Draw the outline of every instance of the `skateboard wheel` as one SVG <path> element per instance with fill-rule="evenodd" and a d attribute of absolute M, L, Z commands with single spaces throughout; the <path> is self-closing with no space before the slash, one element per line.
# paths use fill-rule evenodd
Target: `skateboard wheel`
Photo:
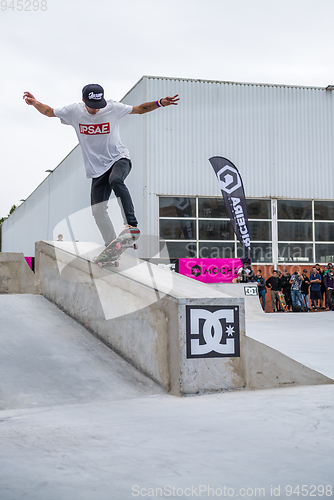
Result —
<path fill-rule="evenodd" d="M 133 247 L 136 251 L 138 249 L 138 245 L 136 244 L 134 244 Z"/>
<path fill-rule="evenodd" d="M 119 267 L 120 263 L 118 261 L 114 261 L 116 262 L 114 263 L 115 267 Z"/>
<path fill-rule="evenodd" d="M 98 267 L 101 268 L 102 268 L 102 263 L 100 262 L 98 262 Z"/>
<path fill-rule="evenodd" d="M 115 245 L 115 249 L 118 250 L 119 250 L 121 246 L 120 243 L 118 243 Z"/>

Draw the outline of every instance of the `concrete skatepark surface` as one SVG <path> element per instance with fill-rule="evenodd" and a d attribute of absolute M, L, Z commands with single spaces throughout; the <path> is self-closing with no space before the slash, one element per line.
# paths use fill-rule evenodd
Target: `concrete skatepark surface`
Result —
<path fill-rule="evenodd" d="M 334 380 L 334 365 L 333 361 L 334 349 L 334 312 L 330 311 L 322 312 L 292 313 L 293 312 L 264 314 L 260 315 L 256 314 L 248 314 L 246 318 L 246 334 L 259 341 L 273 348 Z"/>
<path fill-rule="evenodd" d="M 181 398 L 168 395 L 157 385 L 120 358 L 90 333 L 43 297 L 36 295 L 0 295 L 0 500 L 99 500 L 141 498 L 211 498 L 215 497 L 272 498 L 298 498 L 300 494 L 289 495 L 291 485 L 296 492 L 297 487 L 319 498 L 322 485 L 326 492 L 322 498 L 333 498 L 334 474 L 334 420 L 334 385 L 309 386 L 257 391 L 239 391 Z M 261 342 L 270 343 L 315 365 L 329 376 L 333 376 L 332 314 L 307 314 L 293 315 L 255 315 L 246 322 L 246 329 Z"/>

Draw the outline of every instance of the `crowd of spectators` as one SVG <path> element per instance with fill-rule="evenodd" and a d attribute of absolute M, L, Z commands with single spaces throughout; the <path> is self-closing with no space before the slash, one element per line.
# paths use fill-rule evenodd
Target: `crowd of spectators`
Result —
<path fill-rule="evenodd" d="M 308 272 L 305 268 L 301 274 L 297 269 L 292 275 L 284 268 L 283 272 L 279 270 L 273 270 L 272 275 L 267 280 L 263 277 L 261 269 L 257 271 L 256 276 L 250 266 L 244 265 L 239 272 L 239 281 L 244 282 L 256 282 L 258 286 L 259 296 L 264 311 L 266 304 L 266 293 L 270 290 L 270 296 L 273 312 L 283 311 L 282 302 L 280 299 L 280 291 L 284 296 L 287 310 L 295 310 L 300 307 L 307 311 L 328 310 L 334 311 L 334 270 L 332 262 L 322 268 L 316 263 L 308 276 Z"/>

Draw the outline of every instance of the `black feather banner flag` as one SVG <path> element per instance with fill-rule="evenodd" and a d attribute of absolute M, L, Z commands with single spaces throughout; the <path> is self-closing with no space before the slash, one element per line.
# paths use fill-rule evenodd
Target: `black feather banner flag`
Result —
<path fill-rule="evenodd" d="M 233 163 L 225 158 L 216 156 L 209 159 L 210 162 L 217 176 L 220 187 L 226 207 L 232 226 L 237 237 L 244 249 L 244 256 L 241 260 L 245 263 L 251 263 L 251 249 L 248 225 L 248 217 L 244 189 L 240 173 Z"/>

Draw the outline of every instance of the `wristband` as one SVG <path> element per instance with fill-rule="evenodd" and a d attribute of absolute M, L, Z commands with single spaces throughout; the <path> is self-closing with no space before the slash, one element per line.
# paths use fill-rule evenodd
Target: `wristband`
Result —
<path fill-rule="evenodd" d="M 159 99 L 157 102 L 156 100 L 156 104 L 158 107 L 162 107 L 162 105 Z"/>
<path fill-rule="evenodd" d="M 164 107 L 166 106 L 162 104 L 162 99 L 163 99 L 162 97 L 159 101 L 161 106 Z"/>

